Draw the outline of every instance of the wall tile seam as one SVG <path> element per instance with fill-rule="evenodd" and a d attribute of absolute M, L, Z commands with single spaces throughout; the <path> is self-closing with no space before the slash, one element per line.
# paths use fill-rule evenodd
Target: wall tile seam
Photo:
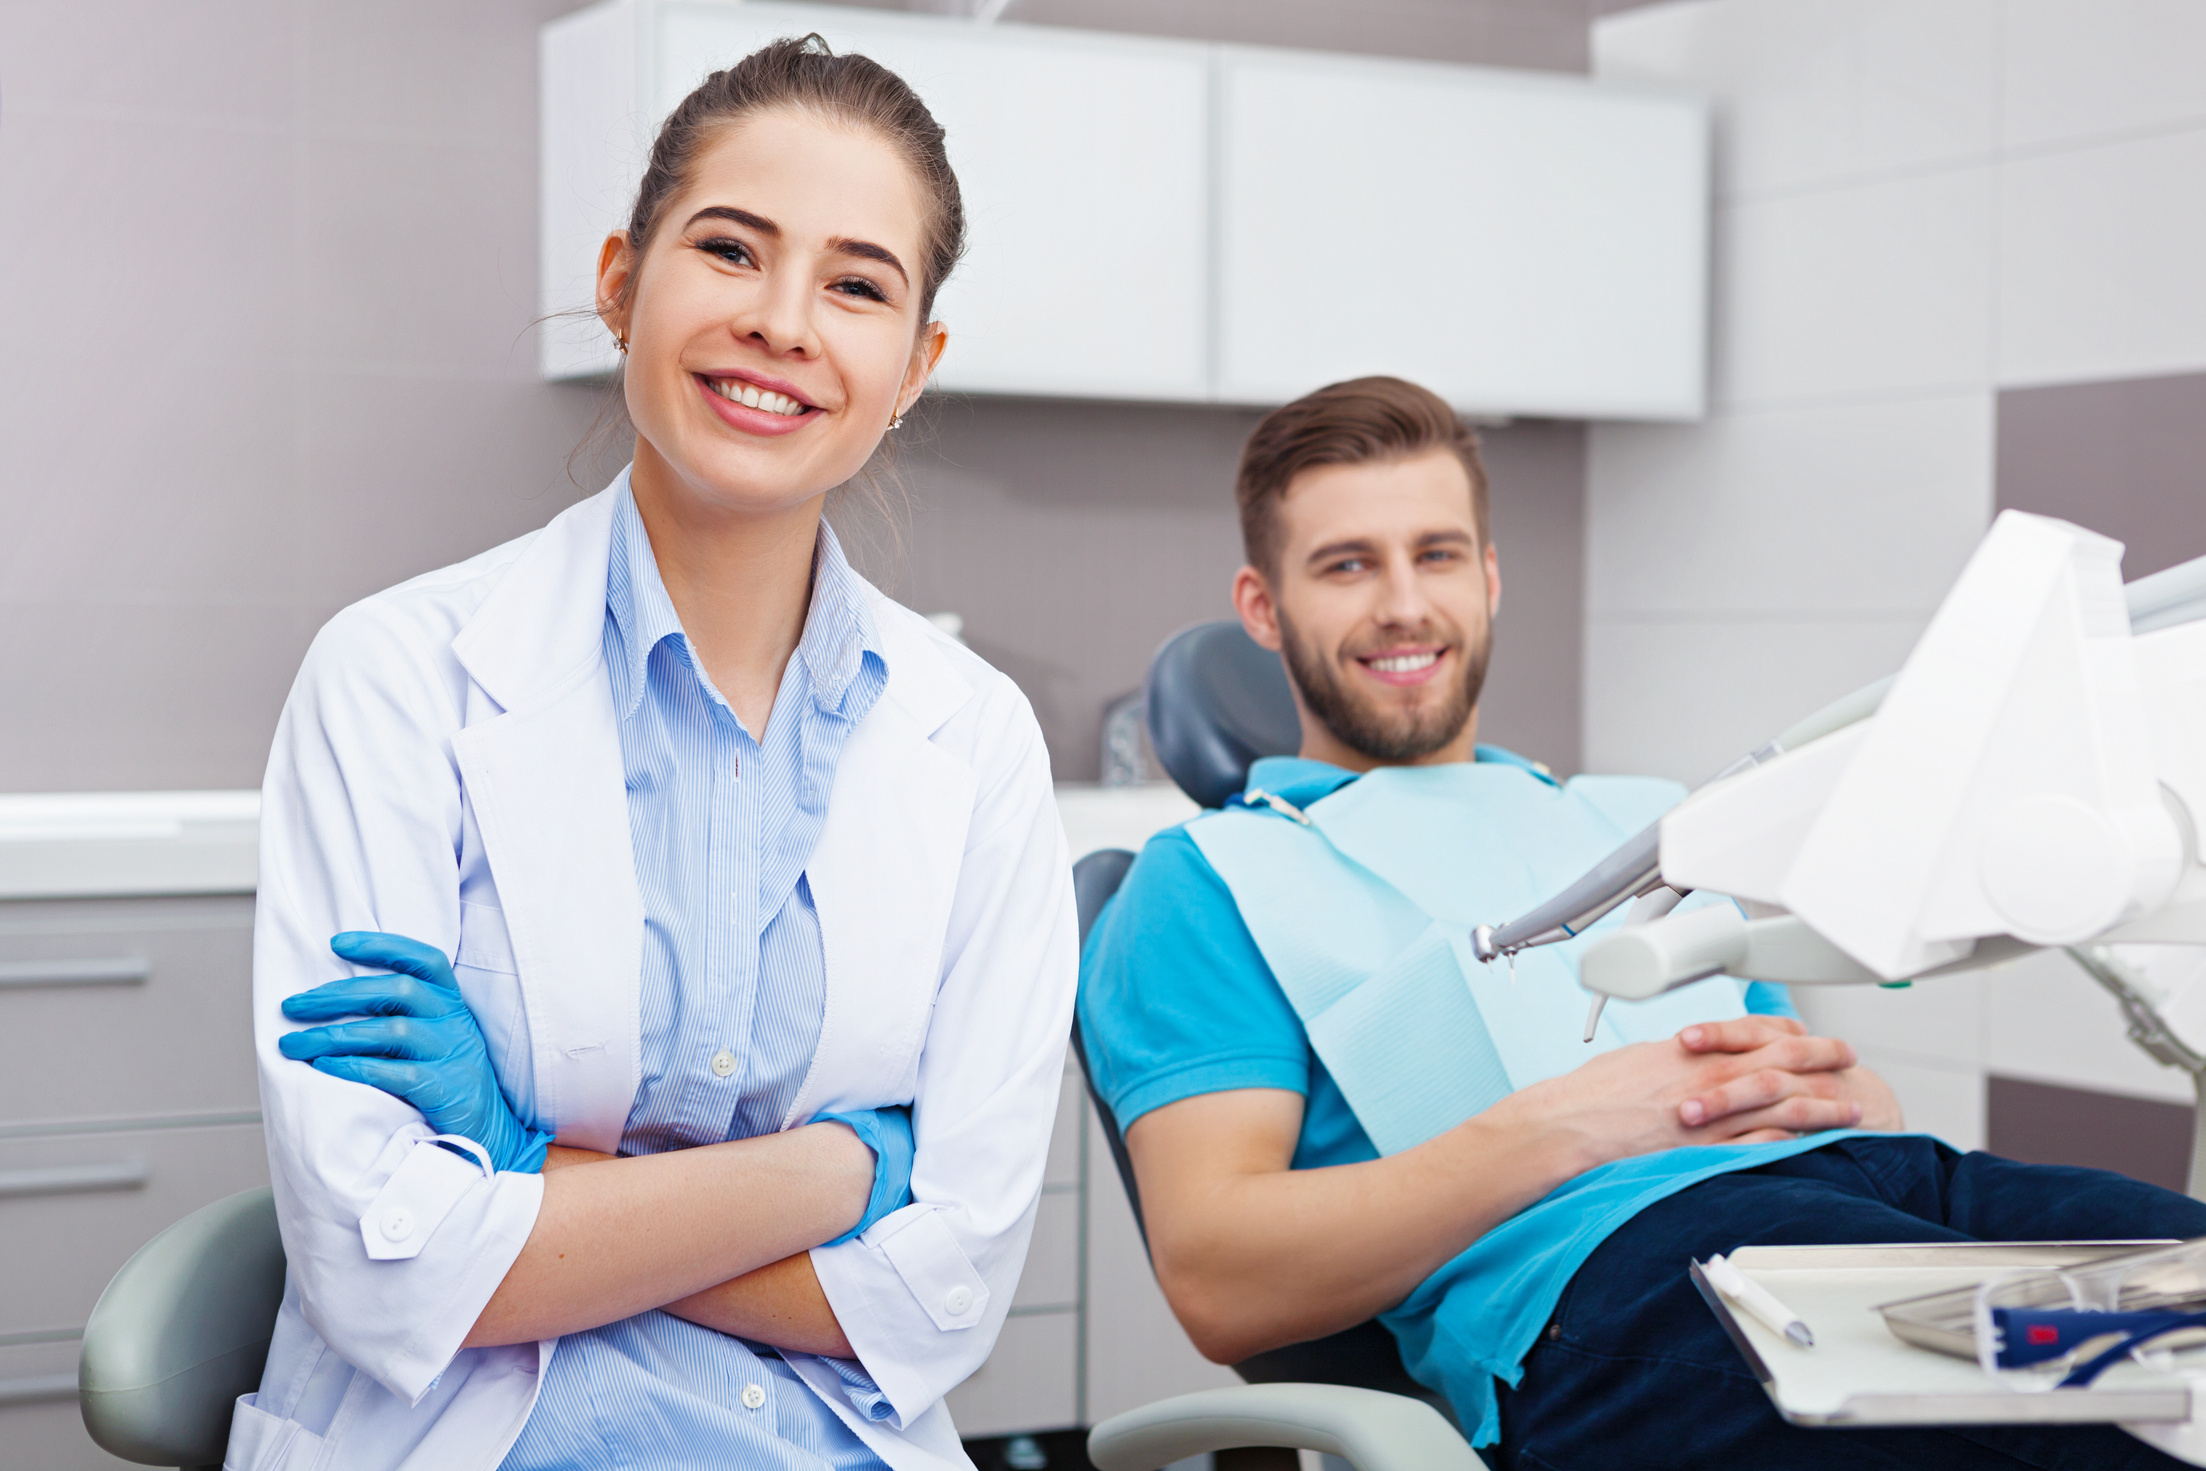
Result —
<path fill-rule="evenodd" d="M 2154 380 L 2171 377 L 2195 376 L 2206 372 L 2206 351 L 2198 357 L 2171 359 L 2164 363 L 2131 361 L 2114 368 L 2098 368 L 2080 371 L 2066 370 L 2051 376 L 2026 375 L 2002 376 L 1993 385 L 1997 391 L 2089 386 Z"/>
<path fill-rule="evenodd" d="M 1946 1072 L 1961 1076 L 1982 1076 L 1987 1070 L 1980 1050 L 1968 1053 L 1936 1053 L 1872 1042 L 1853 1041 L 1855 1050 L 1863 1062 L 1871 1065 L 1881 1062 Z"/>
<path fill-rule="evenodd" d="M 1679 427 L 1705 428 L 1726 418 L 1837 407 L 1861 407 L 1922 401 L 1963 399 L 1989 396 L 2003 384 L 1995 375 L 1995 369 L 1988 365 L 1983 378 L 1943 381 L 1919 386 L 1836 389 L 1821 392 L 1712 400 L 1709 416 Z"/>
<path fill-rule="evenodd" d="M 1833 194 L 1980 170 L 1996 172 L 2003 166 L 2105 148 L 2180 137 L 2206 131 L 2206 113 L 2169 121 L 2013 145 L 1997 144 L 1989 149 L 1913 163 L 1808 176 L 1788 182 L 1737 187 L 1718 182 L 1711 195 L 1718 210 Z"/>
<path fill-rule="evenodd" d="M 1942 160 L 1809 177 L 1778 184 L 1765 184 L 1741 188 L 1719 184 L 1712 192 L 1712 200 L 1719 211 L 1864 190 L 1995 169 L 2002 160 L 1996 150 L 1952 157 Z"/>

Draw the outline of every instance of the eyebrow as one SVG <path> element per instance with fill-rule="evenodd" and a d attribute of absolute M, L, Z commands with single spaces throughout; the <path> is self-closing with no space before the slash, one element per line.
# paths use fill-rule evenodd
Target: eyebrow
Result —
<path fill-rule="evenodd" d="M 770 238 L 779 238 L 781 234 L 779 226 L 771 220 L 734 207 L 720 206 L 710 206 L 696 211 L 685 224 L 685 229 L 703 219 L 721 219 L 750 228 Z"/>
<path fill-rule="evenodd" d="M 686 229 L 704 219 L 720 219 L 744 226 L 768 238 L 779 239 L 782 231 L 775 222 L 742 209 L 726 206 L 709 206 L 694 213 L 685 224 Z M 894 269 L 908 286 L 909 276 L 899 258 L 886 248 L 868 241 L 838 237 L 827 242 L 830 252 L 872 260 Z"/>
<path fill-rule="evenodd" d="M 1328 543 L 1313 550 L 1306 559 L 1306 564 L 1314 564 L 1332 558 L 1352 554 L 1371 555 L 1377 548 L 1377 542 L 1367 538 L 1351 538 Z M 1456 528 L 1419 533 L 1414 539 L 1414 545 L 1420 549 L 1449 544 L 1476 545 L 1475 536 Z"/>
<path fill-rule="evenodd" d="M 872 260 L 893 268 L 908 286 L 909 276 L 899 259 L 886 248 L 870 242 L 839 237 L 829 242 L 830 251 Z"/>

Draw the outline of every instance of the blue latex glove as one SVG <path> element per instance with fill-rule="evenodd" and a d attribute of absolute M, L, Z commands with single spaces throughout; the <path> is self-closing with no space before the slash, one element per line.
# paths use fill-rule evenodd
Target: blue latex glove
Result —
<path fill-rule="evenodd" d="M 915 1149 L 908 1106 L 892 1106 L 850 1114 L 828 1113 L 817 1115 L 813 1122 L 835 1122 L 849 1127 L 875 1153 L 875 1172 L 872 1190 L 863 1215 L 855 1227 L 824 1245 L 835 1246 L 853 1239 L 885 1216 L 911 1202 L 910 1177 Z"/>
<path fill-rule="evenodd" d="M 553 1135 L 522 1124 L 502 1092 L 478 1024 L 460 992 L 446 956 L 431 946 L 398 935 L 351 931 L 332 937 L 331 949 L 355 964 L 387 967 L 392 973 L 337 980 L 284 1000 L 282 1014 L 294 1021 L 339 1023 L 282 1035 L 277 1044 L 284 1057 L 308 1062 L 325 1073 L 374 1087 L 412 1104 L 438 1133 L 459 1136 L 482 1145 L 499 1171 L 539 1172 Z"/>

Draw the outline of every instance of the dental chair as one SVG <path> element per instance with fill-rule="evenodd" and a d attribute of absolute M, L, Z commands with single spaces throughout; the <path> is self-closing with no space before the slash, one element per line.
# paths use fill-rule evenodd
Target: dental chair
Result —
<path fill-rule="evenodd" d="M 1386 1468 L 1476 1468 L 1482 1465 L 1454 1427 L 1446 1402 L 1409 1376 L 1392 1335 L 1374 1319 L 1338 1333 L 1254 1355 L 1232 1366 L 1247 1385 L 1166 1400 L 1106 1421 L 1090 1434 L 1090 1459 L 1105 1471 L 1146 1471 L 1186 1456 L 1251 1446 L 1308 1448 L 1346 1457 L 1362 1471 Z M 1167 640 L 1152 661 L 1144 693 L 1151 747 L 1174 782 L 1204 808 L 1216 808 L 1245 787 L 1249 766 L 1262 757 L 1293 754 L 1300 745 L 1300 726 L 1279 656 L 1255 645 L 1235 620 L 1194 625 Z M 1133 853 L 1107 848 L 1084 856 L 1073 868 L 1080 943 L 1132 867 Z M 1070 1039 L 1143 1241 L 1147 1241 L 1138 1185 L 1118 1122 L 1094 1084 L 1077 1018 Z"/>

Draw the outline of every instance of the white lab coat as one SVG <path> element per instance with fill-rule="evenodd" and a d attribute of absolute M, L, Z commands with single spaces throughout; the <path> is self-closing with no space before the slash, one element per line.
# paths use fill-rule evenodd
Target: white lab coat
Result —
<path fill-rule="evenodd" d="M 265 781 L 254 998 L 262 1099 L 289 1280 L 261 1390 L 239 1401 L 226 1465 L 237 1468 L 493 1468 L 522 1428 L 557 1342 L 462 1352 L 460 1343 L 528 1238 L 541 1201 L 541 1177 L 487 1170 L 436 1143 L 418 1112 L 395 1098 L 280 1057 L 283 998 L 352 971 L 328 950 L 333 933 L 375 929 L 418 937 L 448 952 L 516 1108 L 578 1147 L 615 1151 L 639 1081 L 642 906 L 632 857 L 621 751 L 601 645 L 610 528 L 619 482 L 529 536 L 367 599 L 334 617 L 311 648 L 284 710 Z M 811 1252 L 823 1288 L 857 1353 L 898 1413 L 877 1425 L 860 1418 L 823 1364 L 799 1359 L 797 1372 L 896 1471 L 968 1466 L 941 1397 L 985 1361 L 1008 1310 L 1033 1226 L 1078 966 L 1069 870 L 1043 743 L 1029 707 L 1010 680 L 870 587 L 888 674 L 885 693 L 849 736 L 808 873 L 825 947 L 825 1010 L 815 1057 L 787 1119 L 911 1101 L 916 1136 L 912 1202 L 852 1242 Z"/>

